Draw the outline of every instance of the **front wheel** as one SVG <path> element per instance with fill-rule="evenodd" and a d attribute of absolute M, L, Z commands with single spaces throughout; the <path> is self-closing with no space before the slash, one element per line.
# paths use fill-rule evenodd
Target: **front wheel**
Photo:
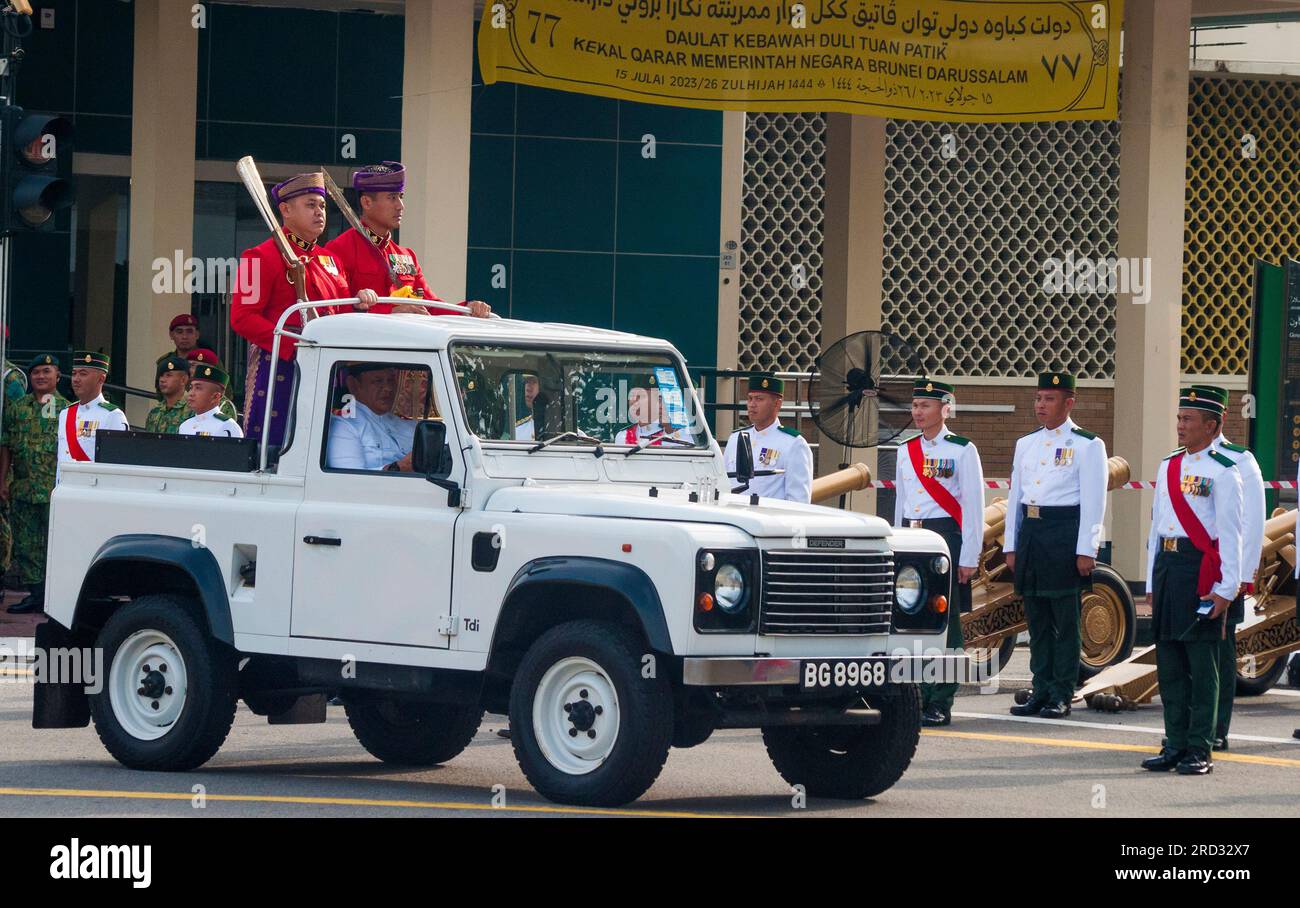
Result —
<path fill-rule="evenodd" d="M 188 771 L 202 765 L 217 752 L 232 727 L 237 701 L 237 667 L 235 653 L 211 637 L 189 611 L 187 599 L 172 595 L 147 595 L 115 611 L 98 635 L 97 646 L 103 650 L 107 677 L 100 691 L 89 697 L 96 732 L 111 755 L 128 768 L 157 771 Z"/>
<path fill-rule="evenodd" d="M 673 704 L 670 683 L 642 659 L 646 648 L 634 634 L 616 624 L 582 619 L 563 624 L 544 633 L 526 652 L 513 681 L 510 700 L 511 742 L 520 766 L 531 785 L 544 797 L 560 803 L 594 806 L 618 806 L 635 800 L 651 786 L 664 766 L 673 735 Z"/>
<path fill-rule="evenodd" d="M 887 694 L 865 696 L 867 705 L 881 712 L 881 723 L 874 726 L 771 726 L 762 728 L 762 736 L 773 766 L 790 785 L 802 785 L 808 796 L 854 800 L 874 797 L 894 785 L 906 771 L 915 752 L 920 736 L 920 695 L 917 685 L 899 685 Z"/>
<path fill-rule="evenodd" d="M 1094 568 L 1092 575 L 1092 589 L 1084 591 L 1081 597 L 1080 634 L 1082 641 L 1079 668 L 1079 679 L 1081 683 L 1095 676 L 1107 667 L 1122 662 L 1130 656 L 1134 647 L 1136 630 L 1136 604 L 1126 582 L 1111 566 L 1099 563 Z"/>

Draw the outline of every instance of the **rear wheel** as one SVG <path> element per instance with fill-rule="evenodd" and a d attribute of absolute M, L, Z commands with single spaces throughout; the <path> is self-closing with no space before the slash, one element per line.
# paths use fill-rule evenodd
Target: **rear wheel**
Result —
<path fill-rule="evenodd" d="M 109 753 L 128 768 L 158 771 L 188 771 L 202 765 L 217 752 L 232 727 L 237 701 L 237 665 L 235 652 L 214 639 L 190 613 L 191 602 L 175 595 L 150 595 L 139 598 L 115 612 L 98 635 L 97 646 L 103 650 L 107 677 L 100 691 L 88 697 L 96 731 Z"/>
<path fill-rule="evenodd" d="M 1264 694 L 1278 682 L 1286 670 L 1289 654 L 1283 654 L 1267 659 L 1238 659 L 1235 692 L 1237 696 L 1256 696 Z"/>
<path fill-rule="evenodd" d="M 869 695 L 864 698 L 868 706 L 881 711 L 881 723 L 874 726 L 774 726 L 762 728 L 762 736 L 772 763 L 784 779 L 792 785 L 801 785 L 809 796 L 843 799 L 860 799 L 872 797 L 888 789 L 902 777 L 914 755 L 920 734 L 920 695 L 917 685 L 900 685 L 887 694 Z"/>
<path fill-rule="evenodd" d="M 345 712 L 356 738 L 369 753 L 385 763 L 410 766 L 430 766 L 450 761 L 468 747 L 479 727 L 483 711 L 479 704 L 467 705 L 404 701 L 357 692 L 345 695 Z"/>

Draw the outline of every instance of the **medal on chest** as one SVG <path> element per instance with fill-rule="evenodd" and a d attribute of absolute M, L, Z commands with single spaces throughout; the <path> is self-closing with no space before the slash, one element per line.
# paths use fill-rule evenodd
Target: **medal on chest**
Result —
<path fill-rule="evenodd" d="M 1064 447 L 1055 449 L 1055 466 L 1071 466 L 1073 462 L 1075 450 L 1071 447 Z"/>
<path fill-rule="evenodd" d="M 415 264 L 412 256 L 404 253 L 389 253 L 388 258 L 395 274 L 399 276 L 413 277 L 415 274 Z"/>
<path fill-rule="evenodd" d="M 927 478 L 952 478 L 955 474 L 955 459 L 945 458 L 928 458 L 923 459 L 923 476 Z"/>
<path fill-rule="evenodd" d="M 90 438 L 94 437 L 98 422 L 91 419 L 83 419 L 77 421 L 77 436 L 81 438 Z"/>
<path fill-rule="evenodd" d="M 776 463 L 779 457 L 780 452 L 772 448 L 764 447 L 759 450 L 758 460 L 759 464 L 769 467 Z"/>
<path fill-rule="evenodd" d="M 340 276 L 340 272 L 332 257 L 328 255 L 317 255 L 317 261 L 326 272 L 336 277 Z"/>
<path fill-rule="evenodd" d="M 1182 477 L 1181 482 L 1181 488 L 1184 496 L 1201 497 L 1207 497 L 1212 496 L 1213 480 L 1207 477 L 1201 477 L 1189 474 Z"/>

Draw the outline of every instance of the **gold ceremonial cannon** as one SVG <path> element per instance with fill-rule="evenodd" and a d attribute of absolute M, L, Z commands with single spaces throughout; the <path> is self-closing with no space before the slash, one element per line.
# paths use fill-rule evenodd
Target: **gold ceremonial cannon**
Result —
<path fill-rule="evenodd" d="M 839 471 L 814 479 L 811 485 L 811 502 L 817 503 L 831 499 L 850 492 L 868 488 L 871 480 L 871 470 L 864 464 L 859 462 Z"/>

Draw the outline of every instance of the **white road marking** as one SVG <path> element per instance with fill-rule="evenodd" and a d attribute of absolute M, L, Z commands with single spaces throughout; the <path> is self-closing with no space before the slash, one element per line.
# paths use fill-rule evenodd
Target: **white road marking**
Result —
<path fill-rule="evenodd" d="M 951 715 L 955 717 L 1016 722 L 1028 724 L 1039 724 L 1098 729 L 1164 735 L 1164 729 L 1160 727 L 1123 725 L 1115 723 L 1108 723 L 1034 717 L 1025 717 L 1006 715 L 952 711 Z M 1300 746 L 1300 740 L 1292 738 L 1281 738 L 1231 733 L 1228 739 L 1232 741 L 1296 745 Z"/>

